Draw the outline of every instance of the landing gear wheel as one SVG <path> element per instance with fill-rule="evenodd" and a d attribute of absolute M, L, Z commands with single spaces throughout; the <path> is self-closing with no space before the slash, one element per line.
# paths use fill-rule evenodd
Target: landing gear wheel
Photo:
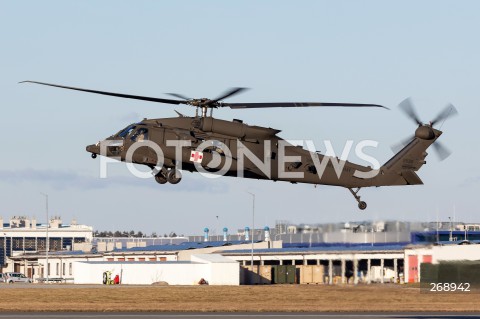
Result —
<path fill-rule="evenodd" d="M 97 154 L 93 153 L 91 155 L 92 159 L 95 159 L 97 156 Z"/>
<path fill-rule="evenodd" d="M 164 184 L 167 183 L 167 174 L 168 172 L 166 168 L 164 167 L 163 167 L 159 170 L 154 167 L 151 167 L 152 171 L 152 174 L 155 174 L 155 181 L 160 184 Z"/>
<path fill-rule="evenodd" d="M 358 204 L 359 209 L 361 210 L 365 210 L 367 206 L 366 202 L 362 201 L 361 200 Z"/>
<path fill-rule="evenodd" d="M 167 178 L 161 173 L 157 173 L 159 174 L 155 175 L 155 181 L 160 184 L 164 184 L 167 183 Z"/>
<path fill-rule="evenodd" d="M 167 174 L 167 179 L 169 183 L 173 184 L 177 184 L 181 181 L 182 177 L 181 173 L 180 171 L 175 169 L 171 169 Z"/>

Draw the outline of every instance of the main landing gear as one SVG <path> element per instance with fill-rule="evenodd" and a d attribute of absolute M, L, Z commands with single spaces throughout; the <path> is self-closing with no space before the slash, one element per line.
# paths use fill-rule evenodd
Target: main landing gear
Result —
<path fill-rule="evenodd" d="M 351 188 L 348 188 L 351 193 L 357 201 L 358 203 L 358 208 L 361 210 L 365 210 L 367 206 L 366 202 L 362 201 L 361 202 L 361 197 L 358 195 L 357 194 L 361 188 L 359 186 L 355 191 Z"/>
<path fill-rule="evenodd" d="M 181 181 L 182 177 L 182 175 L 180 171 L 175 169 L 168 169 L 164 167 L 162 167 L 162 169 L 155 175 L 155 179 L 157 183 L 162 184 L 164 184 L 168 182 L 172 184 L 177 184 Z"/>

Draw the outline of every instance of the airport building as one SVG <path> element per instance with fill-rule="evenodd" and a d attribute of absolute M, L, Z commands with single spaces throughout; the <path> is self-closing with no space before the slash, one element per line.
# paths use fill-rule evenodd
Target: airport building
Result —
<path fill-rule="evenodd" d="M 74 263 L 75 276 L 73 282 L 76 284 L 102 284 L 105 279 L 105 273 L 108 272 L 110 278 L 118 278 L 117 280 L 123 284 L 149 285 L 154 284 L 183 285 L 194 285 L 204 283 L 211 285 L 240 285 L 239 266 L 238 262 L 218 254 L 196 254 L 191 256 L 191 260 L 187 261 L 165 261 L 161 262 L 143 261 L 132 262 L 114 261 L 107 262 L 101 261 L 79 261 Z"/>
<path fill-rule="evenodd" d="M 52 252 L 77 249 L 86 243 L 91 243 L 92 239 L 92 226 L 80 225 L 74 220 L 68 225 L 63 224 L 59 217 L 53 217 L 49 219 L 48 226 L 44 223 L 37 223 L 35 218 L 30 219 L 25 216 L 13 216 L 8 223 L 4 223 L 3 219 L 0 217 L 0 265 L 2 268 L 2 272 L 20 271 L 20 268 L 23 267 L 24 272 L 28 277 L 43 276 L 43 267 L 39 275 L 37 265 L 32 264 L 25 267 L 25 264 L 11 258 L 16 256 L 42 252 L 44 255 L 48 245 L 48 250 Z"/>
<path fill-rule="evenodd" d="M 204 281 L 220 285 L 257 284 L 333 284 L 410 283 L 420 281 L 422 264 L 428 263 L 435 264 L 455 260 L 480 261 L 480 227 L 474 224 L 468 225 L 460 223 L 434 223 L 370 222 L 315 225 L 299 225 L 277 224 L 273 230 L 268 227 L 252 231 L 247 227 L 230 236 L 226 227 L 221 235 L 211 235 L 206 227 L 202 236 L 167 238 L 93 238 L 92 227 L 78 224 L 63 225 L 59 218 L 53 218 L 49 221 L 48 236 L 50 247 L 46 255 L 46 226 L 23 217 L 13 217 L 8 224 L 3 224 L 4 236 L 4 263 L 3 272 L 10 271 L 22 272 L 36 282 L 47 281 L 98 284 L 103 284 L 105 274 L 115 277 L 123 284 L 193 284 Z"/>

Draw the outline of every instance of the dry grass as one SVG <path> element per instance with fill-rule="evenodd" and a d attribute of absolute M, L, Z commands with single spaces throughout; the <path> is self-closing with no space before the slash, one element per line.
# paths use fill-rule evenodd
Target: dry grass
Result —
<path fill-rule="evenodd" d="M 2 289 L 2 296 L 0 300 L 0 311 L 164 311 L 206 311 L 225 312 L 248 311 L 283 311 L 287 312 L 298 311 L 306 312 L 325 311 L 480 311 L 479 294 L 436 294 L 421 293 L 417 287 L 379 285 L 339 286 L 309 285 L 276 285 L 274 286 L 238 286 L 234 287 L 216 286 L 204 286 L 186 287 L 172 286 L 124 287 L 120 286 L 112 287 L 101 286 L 97 287 L 20 287 Z"/>

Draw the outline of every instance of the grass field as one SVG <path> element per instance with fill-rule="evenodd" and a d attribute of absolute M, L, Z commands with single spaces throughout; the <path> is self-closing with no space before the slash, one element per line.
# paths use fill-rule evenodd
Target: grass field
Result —
<path fill-rule="evenodd" d="M 300 311 L 304 312 L 325 311 L 480 311 L 479 295 L 475 293 L 463 294 L 438 294 L 420 293 L 419 288 L 405 286 L 381 285 L 337 286 L 311 285 L 240 286 L 229 287 L 223 286 L 196 286 L 192 287 L 172 286 L 108 286 L 90 287 L 53 285 L 55 286 L 7 287 L 3 286 L 0 301 L 0 311 L 172 311 L 216 311 L 220 312 L 251 311 Z"/>

